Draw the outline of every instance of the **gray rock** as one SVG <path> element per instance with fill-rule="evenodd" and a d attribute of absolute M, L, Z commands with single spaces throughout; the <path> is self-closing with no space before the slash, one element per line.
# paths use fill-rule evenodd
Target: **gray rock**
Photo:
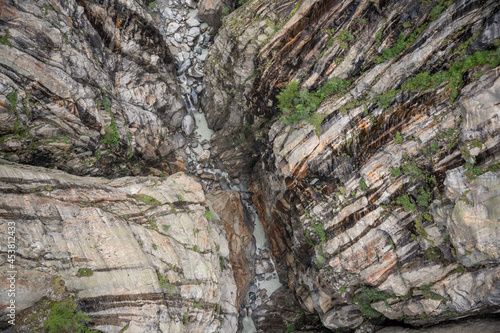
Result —
<path fill-rule="evenodd" d="M 187 34 L 187 36 L 194 38 L 198 37 L 200 34 L 201 33 L 200 28 L 195 26 L 195 27 L 190 28 Z"/>
<path fill-rule="evenodd" d="M 170 22 L 167 28 L 167 34 L 170 35 L 174 34 L 179 28 L 180 26 L 179 24 L 175 22 Z"/>
<path fill-rule="evenodd" d="M 194 18 L 190 17 L 186 22 L 186 24 L 190 27 L 196 27 L 200 26 L 200 22 Z"/>
<path fill-rule="evenodd" d="M 177 73 L 179 75 L 183 74 L 191 65 L 191 60 L 189 59 L 188 58 L 185 62 L 180 65 L 178 70 Z"/>
<path fill-rule="evenodd" d="M 189 136 L 190 135 L 193 133 L 195 124 L 194 119 L 191 115 L 190 116 L 189 114 L 185 116 L 182 121 L 182 129 L 185 134 Z"/>

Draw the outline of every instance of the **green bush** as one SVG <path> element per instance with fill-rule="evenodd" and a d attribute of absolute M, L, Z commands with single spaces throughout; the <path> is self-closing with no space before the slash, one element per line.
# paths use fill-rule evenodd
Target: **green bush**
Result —
<path fill-rule="evenodd" d="M 10 33 L 8 29 L 5 29 L 5 35 L 0 38 L 0 43 L 1 43 L 10 47 L 12 47 L 12 45 L 8 40 L 9 36 L 10 38 Z"/>
<path fill-rule="evenodd" d="M 110 145 L 112 147 L 116 146 L 118 144 L 119 136 L 119 135 L 116 124 L 116 120 L 113 118 L 110 125 L 105 126 L 104 130 L 105 130 L 104 138 L 102 139 L 102 143 Z"/>
<path fill-rule="evenodd" d="M 396 204 L 401 205 L 403 206 L 406 212 L 408 212 L 413 211 L 416 207 L 410 200 L 410 198 L 406 195 L 405 195 L 398 197 L 396 200 Z"/>
<path fill-rule="evenodd" d="M 392 103 L 394 98 L 398 92 L 397 90 L 389 90 L 389 91 L 383 94 L 378 96 L 378 98 L 377 105 L 382 108 L 386 108 L 390 106 Z"/>
<path fill-rule="evenodd" d="M 208 210 L 207 210 L 204 215 L 207 220 L 208 220 L 214 217 L 214 213 L 212 211 Z"/>
<path fill-rule="evenodd" d="M 321 102 L 329 95 L 345 93 L 351 83 L 351 81 L 343 79 L 333 78 L 327 82 L 317 91 L 313 93 L 306 90 L 299 90 L 299 84 L 296 80 L 291 82 L 277 95 L 278 103 L 278 107 L 282 115 L 281 119 L 287 126 L 301 121 L 309 119 L 310 123 L 315 127 L 317 135 L 320 131 L 320 127 L 324 117 L 323 115 L 315 115 L 314 113 Z"/>
<path fill-rule="evenodd" d="M 92 276 L 93 274 L 93 273 L 92 269 L 88 268 L 80 268 L 78 271 L 77 276 L 79 277 L 88 276 Z"/>
<path fill-rule="evenodd" d="M 72 301 L 65 301 L 63 302 L 59 302 L 52 306 L 50 314 L 44 322 L 45 329 L 50 333 L 60 333 L 64 332 L 71 333 L 79 333 L 96 332 L 85 325 L 91 321 L 83 312 L 77 310 L 76 302 Z"/>
<path fill-rule="evenodd" d="M 389 293 L 382 291 L 378 291 L 372 288 L 363 287 L 361 293 L 356 294 L 353 298 L 353 301 L 359 305 L 360 305 L 361 311 L 365 316 L 375 318 L 380 317 L 382 314 L 371 307 L 371 303 L 378 301 L 383 301 L 387 303 L 387 298 L 392 297 Z"/>
<path fill-rule="evenodd" d="M 16 91 L 13 91 L 6 96 L 6 97 L 10 103 L 13 108 L 15 108 L 17 104 L 17 98 L 18 96 Z"/>
<path fill-rule="evenodd" d="M 365 191 L 369 189 L 369 188 L 366 183 L 364 179 L 365 178 L 361 178 L 360 182 L 359 180 L 359 185 L 361 189 L 361 190 Z"/>
<path fill-rule="evenodd" d="M 376 63 L 380 63 L 397 55 L 401 53 L 407 46 L 406 42 L 405 44 L 406 38 L 406 34 L 402 33 L 401 32 L 396 43 L 391 47 L 387 47 L 382 50 L 382 55 L 380 56 L 376 59 Z"/>
<path fill-rule="evenodd" d="M 403 141 L 403 137 L 402 137 L 400 132 L 398 131 L 395 137 L 394 138 L 394 142 L 397 144 L 401 144 Z"/>
<path fill-rule="evenodd" d="M 227 7 L 224 7 L 222 11 L 222 15 L 225 16 L 229 15 L 230 11 L 231 10 Z"/>

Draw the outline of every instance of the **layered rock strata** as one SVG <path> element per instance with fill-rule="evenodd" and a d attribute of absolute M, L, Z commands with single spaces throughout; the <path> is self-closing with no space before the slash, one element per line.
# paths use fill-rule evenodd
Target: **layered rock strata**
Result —
<path fill-rule="evenodd" d="M 134 332 L 182 331 L 187 332 L 233 332 L 237 330 L 238 302 L 238 289 L 233 275 L 228 242 L 225 237 L 224 225 L 216 214 L 207 218 L 206 200 L 200 184 L 183 173 L 177 173 L 167 178 L 145 177 L 110 179 L 72 176 L 63 172 L 2 162 L 0 166 L 0 178 L 2 198 L 0 211 L 2 244 L 7 244 L 7 225 L 14 223 L 16 230 L 17 311 L 18 317 L 16 328 L 18 332 L 35 332 L 43 330 L 43 320 L 49 313 L 51 305 L 62 298 L 66 291 L 72 294 L 82 310 L 91 318 L 92 327 L 103 332 L 117 332 L 123 330 Z M 2 277 L 12 270 L 6 260 L 6 248 L 2 247 Z M 7 293 L 2 293 L 0 307 L 5 308 L 8 303 Z M 2 289 L 8 289 L 8 281 L 1 279 Z M 1 322 L 6 323 L 4 311 Z"/>
<path fill-rule="evenodd" d="M 269 238 L 282 282 L 292 289 L 306 313 L 319 315 L 325 328 L 342 331 L 365 330 L 364 321 L 374 323 L 371 332 L 389 319 L 413 325 L 423 325 L 462 318 L 482 312 L 497 312 L 499 308 L 499 241 L 497 212 L 499 85 L 499 24 L 498 8 L 495 2 L 437 2 L 397 1 L 389 3 L 366 1 L 307 1 L 294 4 L 278 1 L 264 8 L 266 1 L 252 1 L 229 15 L 211 50 L 206 72 L 208 91 L 205 103 L 207 111 L 216 105 L 230 116 L 209 115 L 208 120 L 217 131 L 212 142 L 222 150 L 217 155 L 220 163 L 240 172 L 251 170 L 253 199 Z M 287 126 L 281 121 L 276 96 L 292 80 L 300 81 L 300 88 L 315 92 L 331 79 L 348 84 L 347 93 L 327 97 L 314 112 L 320 124 L 304 121 Z M 219 146 L 222 136 L 245 134 L 235 148 Z M 272 19 L 266 8 L 284 12 L 276 20 L 276 29 L 269 29 Z M 237 57 L 222 46 L 235 44 Z M 224 82 L 238 88 L 231 93 L 224 89 Z M 254 147 L 261 149 L 260 157 L 253 156 Z M 268 323 L 254 313 L 256 322 Z M 259 330 L 271 331 L 265 324 Z M 283 319 L 288 325 L 294 320 Z"/>

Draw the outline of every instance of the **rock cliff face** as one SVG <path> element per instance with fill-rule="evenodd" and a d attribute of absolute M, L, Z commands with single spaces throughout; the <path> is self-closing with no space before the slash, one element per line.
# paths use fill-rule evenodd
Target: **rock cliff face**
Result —
<path fill-rule="evenodd" d="M 16 329 L 20 332 L 43 332 L 42 319 L 46 317 L 53 303 L 73 293 L 80 307 L 92 320 L 94 328 L 106 332 L 130 331 L 135 332 L 179 331 L 194 332 L 237 331 L 237 290 L 229 259 L 230 253 L 223 226 L 217 216 L 206 218 L 205 196 L 199 183 L 181 172 L 166 178 L 147 177 L 108 179 L 72 176 L 63 172 L 28 166 L 21 166 L 2 162 L 0 166 L 2 201 L 0 210 L 2 242 L 7 245 L 7 226 L 13 221 L 17 232 L 17 301 L 18 319 Z M 0 296 L 1 306 L 5 307 L 9 301 L 6 292 Z M 1 267 L 3 277 L 10 269 L 4 260 Z M 8 281 L 1 279 L 2 290 L 8 290 Z"/>
<path fill-rule="evenodd" d="M 175 80 L 172 59 L 159 31 L 160 22 L 137 1 L 113 1 L 99 2 L 70 0 L 66 1 L 2 1 L 1 5 L 0 84 L 1 149 L 3 158 L 16 162 L 58 168 L 81 175 L 116 175 L 160 173 L 172 173 L 183 169 L 186 159 L 180 147 L 185 139 L 174 131 L 181 126 L 184 108 Z"/>
<path fill-rule="evenodd" d="M 500 303 L 498 197 L 499 72 L 499 8 L 495 2 L 441 1 L 431 3 L 418 1 L 306 1 L 297 3 L 252 1 L 228 16 L 211 50 L 206 79 L 209 88 L 205 103 L 209 122 L 217 131 L 213 138 L 220 163 L 232 167 L 235 173 L 251 169 L 253 199 L 269 238 L 282 281 L 291 288 L 306 312 L 319 315 L 324 326 L 332 330 L 373 330 L 365 323 L 381 324 L 390 319 L 413 325 L 423 325 L 461 318 L 481 312 L 497 313 Z M 291 80 L 299 81 L 302 89 L 317 91 L 331 79 L 348 83 L 347 93 L 327 97 L 314 112 L 320 123 L 305 120 L 288 126 L 280 120 L 276 96 Z M 262 331 L 270 332 L 263 310 L 253 314 Z M 221 137 L 242 136 L 236 147 L 223 146 Z M 257 146 L 261 156 L 252 156 Z M 224 110 L 215 116 L 213 109 Z M 289 317 L 284 322 L 294 324 Z"/>

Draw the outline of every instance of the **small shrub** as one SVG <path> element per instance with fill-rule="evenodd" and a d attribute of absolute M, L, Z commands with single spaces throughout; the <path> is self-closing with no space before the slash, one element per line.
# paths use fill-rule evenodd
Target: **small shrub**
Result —
<path fill-rule="evenodd" d="M 398 197 L 396 200 L 396 204 L 401 205 L 403 206 L 405 211 L 408 212 L 413 211 L 416 207 L 410 200 L 410 198 L 406 195 L 405 195 Z"/>
<path fill-rule="evenodd" d="M 429 204 L 430 194 L 427 192 L 422 188 L 420 192 L 417 197 L 417 201 L 419 206 L 424 207 L 428 207 Z"/>
<path fill-rule="evenodd" d="M 214 213 L 212 211 L 208 210 L 207 210 L 204 215 L 207 220 L 208 220 L 214 217 Z"/>
<path fill-rule="evenodd" d="M 44 322 L 44 327 L 49 333 L 72 332 L 79 333 L 96 332 L 85 325 L 91 321 L 83 312 L 77 310 L 77 304 L 73 301 L 64 301 L 56 303 L 52 306 L 50 314 Z"/>
<path fill-rule="evenodd" d="M 184 315 L 183 318 L 183 325 L 185 326 L 189 324 L 189 317 L 186 315 Z"/>
<path fill-rule="evenodd" d="M 389 293 L 382 291 L 378 291 L 372 288 L 363 287 L 361 293 L 356 294 L 353 298 L 353 301 L 359 305 L 360 305 L 361 311 L 364 315 L 368 317 L 377 318 L 381 316 L 382 314 L 371 307 L 371 303 L 378 301 L 383 301 L 387 303 L 387 298 L 392 297 Z"/>
<path fill-rule="evenodd" d="M 94 275 L 92 269 L 88 268 L 80 268 L 78 271 L 77 276 L 80 277 L 86 277 Z"/>
<path fill-rule="evenodd" d="M 432 247 L 429 247 L 428 249 L 424 251 L 424 256 L 429 260 L 433 260 L 441 256 L 439 252 L 436 248 Z"/>
<path fill-rule="evenodd" d="M 162 227 L 163 231 L 168 232 L 170 228 L 170 225 L 162 225 Z"/>
<path fill-rule="evenodd" d="M 382 108 L 386 108 L 390 106 L 392 104 L 393 100 L 396 95 L 398 91 L 396 90 L 389 90 L 389 91 L 383 94 L 378 97 L 377 105 Z"/>
<path fill-rule="evenodd" d="M 193 307 L 199 309 L 200 309 L 201 305 L 201 302 L 193 302 Z"/>
<path fill-rule="evenodd" d="M 415 161 L 410 161 L 402 165 L 403 171 L 405 175 L 408 175 L 414 177 L 415 179 L 419 179 L 423 177 L 423 173 L 422 171 L 417 165 Z"/>
<path fill-rule="evenodd" d="M 144 194 L 133 194 L 132 197 L 136 199 L 145 203 L 146 204 L 156 206 L 160 206 L 161 204 L 161 202 L 155 198 L 151 196 Z"/>
<path fill-rule="evenodd" d="M 390 167 L 390 171 L 393 176 L 398 177 L 401 175 L 401 170 L 398 168 L 394 168 Z"/>
<path fill-rule="evenodd" d="M 177 197 L 180 202 L 183 202 L 184 200 L 183 195 L 181 194 L 177 194 Z"/>
<path fill-rule="evenodd" d="M 397 144 L 401 144 L 403 142 L 403 138 L 400 132 L 399 133 L 399 130 L 394 138 L 394 142 Z"/>
<path fill-rule="evenodd" d="M 5 35 L 0 38 L 0 43 L 1 43 L 10 47 L 12 47 L 12 45 L 9 41 L 8 39 L 10 35 L 10 33 L 8 29 L 3 30 L 5 31 Z"/>
<path fill-rule="evenodd" d="M 365 191 L 369 189 L 369 188 L 366 183 L 364 179 L 365 178 L 361 178 L 360 182 L 359 180 L 359 185 L 361 189 L 361 190 Z"/>
<path fill-rule="evenodd" d="M 195 245 L 194 244 L 193 251 L 199 253 L 200 252 L 198 247 L 199 246 Z"/>
<path fill-rule="evenodd" d="M 355 37 L 346 30 L 348 29 L 345 29 L 340 32 L 339 37 L 341 41 L 347 41 L 349 42 L 353 40 L 354 38 Z"/>
<path fill-rule="evenodd" d="M 107 144 L 112 147 L 116 146 L 118 144 L 119 136 L 119 135 L 116 124 L 116 120 L 114 119 L 115 118 L 111 119 L 111 124 L 104 127 L 105 133 L 103 139 L 100 141 L 104 144 Z"/>
<path fill-rule="evenodd" d="M 441 14 L 445 7 L 439 4 L 434 7 L 429 15 L 429 21 L 433 21 L 437 19 Z"/>
<path fill-rule="evenodd" d="M 231 10 L 227 7 L 224 7 L 222 11 L 222 15 L 225 16 L 229 15 L 230 11 Z"/>
<path fill-rule="evenodd" d="M 17 98 L 18 96 L 16 91 L 12 91 L 11 93 L 7 94 L 6 98 L 7 98 L 12 107 L 15 108 L 17 104 Z"/>

